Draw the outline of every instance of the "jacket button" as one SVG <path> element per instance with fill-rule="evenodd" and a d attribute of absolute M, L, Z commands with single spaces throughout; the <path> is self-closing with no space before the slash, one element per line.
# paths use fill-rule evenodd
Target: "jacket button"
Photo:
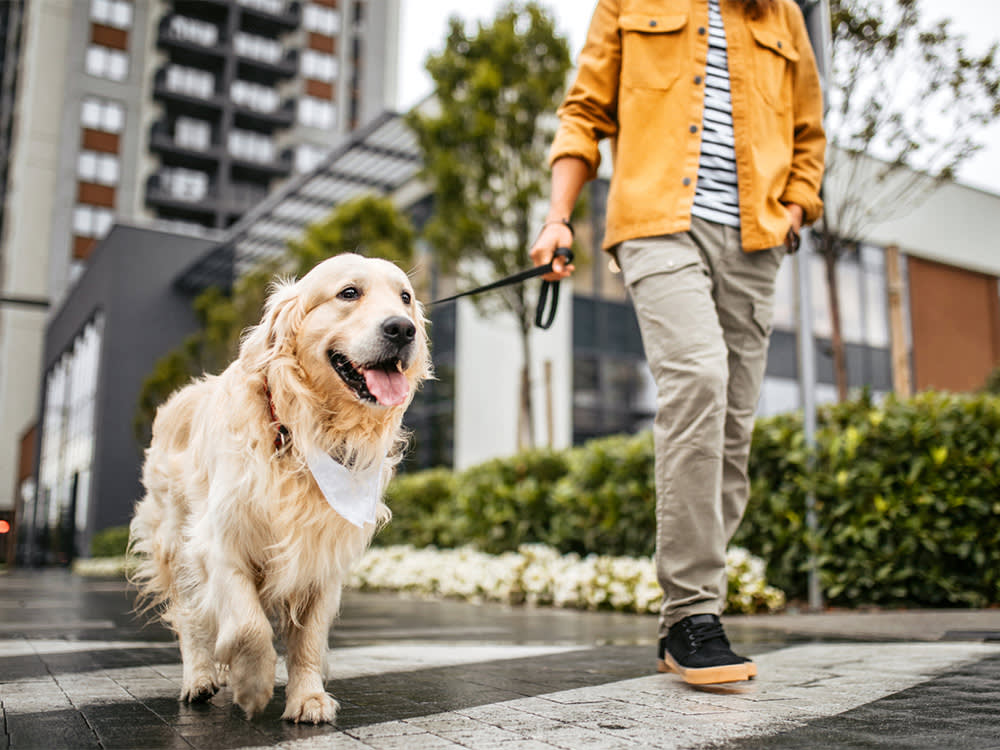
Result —
<path fill-rule="evenodd" d="M 781 41 L 779 41 L 777 42 L 777 46 L 780 50 L 782 47 L 783 46 Z"/>
<path fill-rule="evenodd" d="M 706 28 L 704 27 L 699 27 L 698 30 L 698 34 L 700 35 L 704 35 L 706 32 Z"/>
<path fill-rule="evenodd" d="M 656 27 L 657 25 L 657 21 L 655 20 L 650 20 L 649 22 L 649 26 L 652 27 Z"/>
<path fill-rule="evenodd" d="M 695 85 L 700 85 L 702 82 L 702 78 L 699 74 L 699 76 L 695 76 L 694 81 Z"/>
<path fill-rule="evenodd" d="M 682 183 L 685 187 L 690 185 L 692 180 L 688 177 L 684 177 L 682 181 Z"/>
<path fill-rule="evenodd" d="M 695 125 L 691 125 L 689 129 L 692 134 L 697 133 L 698 129 L 699 128 Z"/>

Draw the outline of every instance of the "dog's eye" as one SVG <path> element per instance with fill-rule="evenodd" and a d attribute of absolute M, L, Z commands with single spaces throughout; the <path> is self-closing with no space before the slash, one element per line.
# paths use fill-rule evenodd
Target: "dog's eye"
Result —
<path fill-rule="evenodd" d="M 350 286 L 339 292 L 337 296 L 339 299 L 350 300 L 358 299 L 361 295 L 360 291 L 356 287 Z"/>
<path fill-rule="evenodd" d="M 401 299 L 404 304 L 409 305 L 412 299 L 411 294 L 405 291 L 401 293 Z"/>

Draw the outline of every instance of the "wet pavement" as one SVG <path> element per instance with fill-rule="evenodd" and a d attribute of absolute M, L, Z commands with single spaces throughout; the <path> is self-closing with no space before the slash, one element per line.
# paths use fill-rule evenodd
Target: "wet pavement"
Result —
<path fill-rule="evenodd" d="M 263 748 L 314 749 L 471 748 L 486 750 L 539 750 L 591 748 L 784 748 L 815 747 L 1000 748 L 1000 609 L 973 611 L 841 612 L 724 618 L 734 646 L 758 662 L 759 678 L 743 685 L 691 688 L 674 676 L 655 673 L 655 617 L 425 601 L 392 595 L 347 593 L 341 618 L 331 633 L 328 689 L 342 704 L 335 726 L 303 726 L 281 721 L 285 674 L 279 663 L 276 695 L 263 715 L 248 722 L 224 688 L 208 705 L 188 706 L 177 702 L 182 667 L 171 633 L 131 615 L 131 597 L 122 581 L 81 578 L 61 570 L 0 573 L 0 702 L 4 732 L 0 750 L 83 748 Z"/>

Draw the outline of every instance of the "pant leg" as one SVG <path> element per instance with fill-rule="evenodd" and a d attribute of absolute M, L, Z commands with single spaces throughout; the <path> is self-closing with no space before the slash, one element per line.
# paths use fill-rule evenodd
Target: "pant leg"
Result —
<path fill-rule="evenodd" d="M 660 623 L 661 636 L 675 622 L 690 614 L 717 613 L 725 599 L 719 573 L 725 566 L 725 527 L 721 504 L 728 372 L 727 351 L 717 313 L 709 264 L 688 233 L 625 242 L 618 248 L 618 257 L 638 318 L 646 356 L 657 386 L 657 412 L 654 424 L 656 503 L 656 567 L 664 598 Z"/>
<path fill-rule="evenodd" d="M 724 226 L 725 241 L 716 242 L 718 225 L 711 225 L 696 217 L 691 230 L 696 242 L 707 236 L 703 243 L 710 257 L 714 270 L 716 308 L 727 351 L 728 372 L 721 502 L 723 536 L 727 545 L 741 522 L 749 498 L 750 486 L 747 468 L 756 409 L 766 368 L 768 347 L 773 315 L 775 280 L 785 252 L 783 247 L 747 253 L 742 250 L 738 230 Z M 721 590 L 725 591 L 727 582 L 723 570 Z"/>

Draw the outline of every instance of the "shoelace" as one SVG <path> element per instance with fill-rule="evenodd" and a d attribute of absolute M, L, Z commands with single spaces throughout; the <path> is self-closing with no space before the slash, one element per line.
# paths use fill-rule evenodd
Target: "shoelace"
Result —
<path fill-rule="evenodd" d="M 688 623 L 686 627 L 688 638 L 693 648 L 697 649 L 713 640 L 720 639 L 728 649 L 730 645 L 721 623 L 717 621 L 712 622 L 692 623 Z"/>

